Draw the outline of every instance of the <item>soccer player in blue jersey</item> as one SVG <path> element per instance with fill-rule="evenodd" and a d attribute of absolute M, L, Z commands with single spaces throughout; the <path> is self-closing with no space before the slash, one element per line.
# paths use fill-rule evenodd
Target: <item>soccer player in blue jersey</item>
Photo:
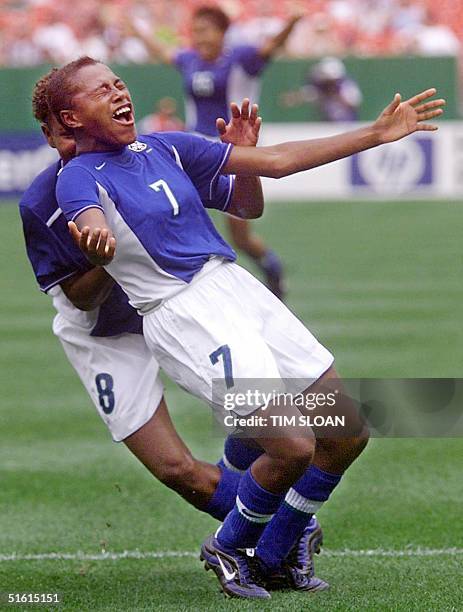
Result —
<path fill-rule="evenodd" d="M 333 366 L 333 356 L 273 294 L 234 262 L 235 254 L 214 228 L 204 208 L 215 207 L 247 217 L 260 215 L 264 206 L 253 183 L 259 175 L 277 178 L 303 171 L 406 136 L 416 131 L 438 129 L 427 121 L 442 114 L 443 100 L 429 100 L 436 93 L 433 88 L 402 102 L 398 93 L 373 124 L 333 137 L 257 148 L 210 142 L 186 133 L 156 134 L 137 138 L 131 96 L 126 86 L 107 66 L 86 57 L 62 67 L 51 78 L 47 89 L 50 111 L 74 134 L 78 155 L 61 170 L 56 189 L 58 203 L 74 232 L 82 235 L 84 244 L 93 243 L 98 257 L 112 257 L 106 268 L 128 295 L 130 303 L 143 315 L 143 334 L 149 347 L 166 373 L 192 394 L 218 408 L 223 407 L 225 390 L 240 390 L 244 380 L 294 380 L 293 392 L 316 394 L 343 387 Z M 201 553 L 207 567 L 214 570 L 225 593 L 236 597 L 269 598 L 267 590 L 254 582 L 245 549 L 256 547 L 262 573 L 271 573 L 305 530 L 309 520 L 339 483 L 344 472 L 366 446 L 368 434 L 361 422 L 353 423 L 346 438 L 324 438 L 316 430 L 303 437 L 293 437 L 278 429 L 276 438 L 245 425 L 245 432 L 257 441 L 263 452 L 240 477 L 235 505 L 225 519 L 219 532 L 205 540 Z M 237 208 L 227 195 L 219 205 L 211 198 L 220 175 L 247 175 L 255 199 Z M 249 404 L 235 409 L 240 416 L 261 416 L 264 408 Z M 355 411 L 349 398 L 341 392 L 337 408 L 353 417 Z M 301 414 L 296 406 L 287 406 L 286 416 Z M 265 414 L 272 414 L 275 406 L 270 404 Z M 219 378 L 218 389 L 211 383 Z M 253 117 L 256 129 L 261 122 Z"/>
<path fill-rule="evenodd" d="M 224 43 L 225 35 L 230 23 L 228 16 L 218 7 L 206 6 L 197 9 L 193 14 L 191 26 L 192 49 L 172 49 L 141 32 L 136 32 L 143 40 L 153 57 L 177 68 L 181 75 L 185 94 L 186 129 L 212 139 L 217 139 L 216 119 L 223 116 L 228 122 L 230 102 L 246 97 L 257 103 L 260 86 L 260 76 L 272 57 L 284 44 L 302 15 L 298 14 L 291 17 L 280 32 L 269 39 L 261 46 L 241 45 L 227 48 Z M 268 287 L 281 299 L 284 294 L 283 267 L 277 254 L 265 244 L 261 237 L 252 232 L 250 224 L 247 220 L 229 216 L 227 220 L 234 245 L 253 259 L 264 273 Z"/>
<path fill-rule="evenodd" d="M 83 382 L 115 441 L 123 440 L 126 445 L 154 476 L 181 495 L 194 506 L 222 521 L 234 505 L 240 475 L 262 451 L 247 446 L 238 440 L 229 438 L 226 443 L 223 459 L 217 467 L 195 459 L 178 435 L 169 417 L 158 372 L 158 365 L 148 349 L 141 335 L 141 318 L 128 303 L 126 295 L 100 265 L 92 266 L 87 260 L 96 258 L 95 245 L 82 244 L 83 253 L 71 240 L 66 223 L 56 201 L 55 190 L 58 172 L 75 154 L 75 139 L 48 110 L 46 90 L 52 71 L 37 83 L 33 96 L 33 111 L 50 145 L 58 151 L 61 159 L 38 176 L 23 196 L 20 205 L 28 254 L 39 285 L 43 291 L 52 296 L 57 313 L 53 327 L 70 361 Z M 302 565 L 312 568 L 304 580 L 293 580 L 301 574 L 301 554 L 280 578 L 280 586 L 312 591 L 326 589 L 327 584 L 314 576 L 312 557 L 322 538 L 321 530 L 314 518 L 312 526 L 304 535 L 305 547 L 302 553 Z M 223 139 L 252 147 L 257 143 L 258 131 L 245 123 L 237 107 L 233 106 L 234 121 L 224 132 Z M 229 193 L 229 180 L 223 176 L 213 195 L 221 199 L 223 190 Z M 242 180 L 238 177 L 234 184 L 233 201 L 250 195 L 239 188 Z M 103 264 L 113 256 L 109 253 L 99 264 Z M 241 112 L 244 117 L 248 105 L 245 101 Z"/>

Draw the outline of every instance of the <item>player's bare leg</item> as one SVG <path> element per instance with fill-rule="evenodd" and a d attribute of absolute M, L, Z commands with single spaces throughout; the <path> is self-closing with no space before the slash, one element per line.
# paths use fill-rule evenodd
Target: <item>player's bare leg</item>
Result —
<path fill-rule="evenodd" d="M 238 249 L 253 259 L 257 264 L 265 275 L 268 288 L 279 298 L 283 299 L 286 291 L 285 287 L 284 278 L 283 267 L 279 257 L 274 251 L 268 248 L 260 236 L 253 232 L 250 222 L 248 220 L 229 215 L 227 218 L 229 231 L 232 243 Z"/>
<path fill-rule="evenodd" d="M 288 436 L 282 427 L 281 432 L 273 432 L 277 437 L 265 438 L 259 437 L 258 442 L 264 451 L 242 475 L 238 488 L 235 506 L 227 516 L 219 532 L 215 536 L 211 536 L 202 544 L 201 555 L 207 569 L 212 569 L 217 575 L 223 590 L 228 596 L 251 598 L 266 598 L 270 595 L 258 582 L 253 574 L 252 562 L 246 554 L 244 549 L 255 548 L 262 533 L 280 506 L 289 487 L 302 476 L 312 461 L 315 449 L 315 438 L 309 430 L 304 437 Z M 269 417 L 274 410 L 274 406 L 254 412 L 256 417 Z M 245 432 L 249 437 L 260 433 L 251 427 Z M 287 415 L 298 414 L 297 408 L 288 407 Z"/>
<path fill-rule="evenodd" d="M 147 423 L 137 431 L 123 441 L 129 449 L 157 479 L 178 493 L 187 501 L 200 510 L 208 511 L 208 506 L 216 491 L 222 476 L 222 470 L 217 466 L 195 459 L 177 432 L 172 422 L 163 398 L 155 413 Z M 234 491 L 230 491 L 230 499 L 234 501 Z M 224 508 L 224 516 L 230 508 Z M 237 474 L 235 487 L 239 478 Z"/>
<path fill-rule="evenodd" d="M 245 219 L 241 219 L 230 215 L 227 219 L 228 227 L 233 244 L 238 249 L 242 251 L 250 257 L 254 259 L 258 260 L 265 256 L 267 248 L 262 239 L 256 233 L 252 232 L 249 221 Z"/>
<path fill-rule="evenodd" d="M 310 393 L 326 393 L 336 390 L 337 394 L 336 413 L 346 417 L 347 429 L 345 435 L 331 437 L 326 430 L 313 430 L 317 441 L 313 464 L 322 470 L 335 473 L 343 473 L 362 452 L 368 443 L 369 435 L 368 429 L 358 412 L 358 408 L 345 391 L 343 384 L 334 367 L 330 367 L 310 388 Z"/>
<path fill-rule="evenodd" d="M 259 438 L 259 443 L 265 452 L 252 463 L 251 471 L 254 478 L 260 486 L 273 493 L 280 494 L 286 491 L 306 470 L 311 463 L 315 452 L 315 439 L 309 436 L 305 438 L 284 438 Z M 272 414 L 267 410 L 267 415 Z"/>
<path fill-rule="evenodd" d="M 341 431 L 314 427 L 316 442 L 314 457 L 312 464 L 302 477 L 290 488 L 285 498 L 285 502 L 268 525 L 259 542 L 257 552 L 264 565 L 268 585 L 276 586 L 287 583 L 297 590 L 319 590 L 327 588 L 327 584 L 314 578 L 313 556 L 322 542 L 322 533 L 314 514 L 328 498 L 340 481 L 344 472 L 364 449 L 368 441 L 368 431 L 359 415 L 355 403 L 348 397 L 334 368 L 330 367 L 306 392 L 312 395 L 321 394 L 336 393 L 336 403 L 333 408 L 321 407 L 318 414 L 344 415 L 346 420 L 346 427 Z M 314 417 L 318 413 L 316 409 L 308 412 Z"/>

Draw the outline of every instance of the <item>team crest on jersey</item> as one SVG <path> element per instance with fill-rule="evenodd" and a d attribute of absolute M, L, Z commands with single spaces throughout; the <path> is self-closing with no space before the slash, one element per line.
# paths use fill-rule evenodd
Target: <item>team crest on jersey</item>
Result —
<path fill-rule="evenodd" d="M 129 149 L 135 152 L 139 152 L 143 151 L 147 148 L 147 144 L 136 140 L 128 146 Z"/>

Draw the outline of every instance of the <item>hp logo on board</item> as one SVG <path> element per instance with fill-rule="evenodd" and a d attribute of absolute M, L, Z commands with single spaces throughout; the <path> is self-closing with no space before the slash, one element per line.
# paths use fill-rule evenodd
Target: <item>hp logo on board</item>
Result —
<path fill-rule="evenodd" d="M 392 144 L 363 152 L 352 159 L 351 168 L 351 178 L 353 187 L 364 187 L 381 194 L 401 194 L 409 192 L 419 187 L 433 185 L 433 142 L 428 138 L 416 138 L 396 142 Z"/>

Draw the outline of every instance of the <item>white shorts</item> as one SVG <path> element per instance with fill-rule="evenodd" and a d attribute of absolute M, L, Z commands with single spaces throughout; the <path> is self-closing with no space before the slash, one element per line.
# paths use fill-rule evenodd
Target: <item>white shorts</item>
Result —
<path fill-rule="evenodd" d="M 88 331 L 70 323 L 59 313 L 54 319 L 53 330 L 60 340 L 67 356 L 91 397 L 100 416 L 108 427 L 114 441 L 121 441 L 142 427 L 155 413 L 163 394 L 163 386 L 159 376 L 159 366 L 148 348 L 142 335 L 132 334 L 124 334 L 113 337 L 94 337 L 89 335 Z"/>
<path fill-rule="evenodd" d="M 333 356 L 316 339 L 290 310 L 253 276 L 235 263 L 225 262 L 165 302 L 157 309 L 143 317 L 145 339 L 165 373 L 186 390 L 210 404 L 218 405 L 212 382 L 222 378 L 226 383 L 227 375 L 235 380 L 297 379 L 303 387 L 295 391 L 300 392 L 320 377 L 333 364 Z M 240 409 L 239 414 L 248 414 L 257 408 L 253 406 Z M 310 381 L 304 387 L 301 381 Z"/>

